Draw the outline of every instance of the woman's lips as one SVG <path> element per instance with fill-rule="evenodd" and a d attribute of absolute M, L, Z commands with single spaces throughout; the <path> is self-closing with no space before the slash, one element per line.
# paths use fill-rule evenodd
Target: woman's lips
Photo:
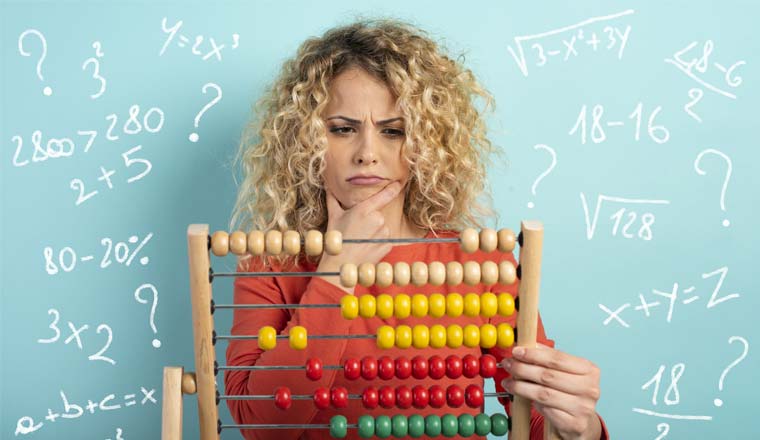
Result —
<path fill-rule="evenodd" d="M 348 181 L 354 185 L 374 185 L 386 181 L 387 179 L 376 177 L 357 177 Z"/>

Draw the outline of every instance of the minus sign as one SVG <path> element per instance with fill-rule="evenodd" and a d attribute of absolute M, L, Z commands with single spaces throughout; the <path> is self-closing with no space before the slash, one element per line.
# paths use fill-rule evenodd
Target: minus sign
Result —
<path fill-rule="evenodd" d="M 609 121 L 611 122 L 607 122 L 607 126 L 620 126 L 624 125 L 624 122 L 620 121 Z"/>
<path fill-rule="evenodd" d="M 555 56 L 560 54 L 560 51 L 558 50 L 555 50 L 551 51 L 547 51 L 547 54 L 551 56 Z"/>
<path fill-rule="evenodd" d="M 87 256 L 81 257 L 81 261 L 88 261 L 93 259 L 94 257 L 91 255 Z"/>

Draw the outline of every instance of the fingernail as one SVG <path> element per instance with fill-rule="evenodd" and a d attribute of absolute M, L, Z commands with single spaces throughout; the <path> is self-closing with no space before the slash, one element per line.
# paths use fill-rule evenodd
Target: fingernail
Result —
<path fill-rule="evenodd" d="M 522 347 L 515 347 L 517 348 L 513 349 L 513 355 L 519 357 L 523 356 L 525 353 L 525 349 Z"/>
<path fill-rule="evenodd" d="M 503 362 L 504 368 L 508 370 L 511 369 L 512 364 L 511 360 L 507 359 L 506 358 Z"/>

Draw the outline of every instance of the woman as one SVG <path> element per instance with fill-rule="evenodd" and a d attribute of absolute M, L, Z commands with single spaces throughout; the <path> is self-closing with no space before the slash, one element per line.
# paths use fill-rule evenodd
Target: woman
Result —
<path fill-rule="evenodd" d="M 330 30 L 321 37 L 305 40 L 294 59 L 287 61 L 269 94 L 259 104 L 260 122 L 247 127 L 239 153 L 246 175 L 239 192 L 232 229 L 295 230 L 304 235 L 310 229 L 341 231 L 344 238 L 387 238 L 456 237 L 464 227 L 482 228 L 480 215 L 493 215 L 495 211 L 476 202 L 486 186 L 485 166 L 491 153 L 497 152 L 488 140 L 482 117 L 472 99 L 480 95 L 489 109 L 493 97 L 478 84 L 471 72 L 446 56 L 424 32 L 402 22 L 387 20 L 367 20 Z M 361 363 L 361 378 L 349 379 L 344 369 L 324 370 L 322 377 L 311 381 L 298 371 L 255 370 L 225 371 L 226 394 L 272 394 L 278 386 L 287 386 L 293 394 L 312 394 L 335 388 L 362 395 L 368 387 L 414 388 L 414 399 L 427 401 L 431 387 L 483 385 L 483 378 L 375 379 L 376 359 L 384 355 L 393 359 L 435 355 L 480 355 L 481 348 L 379 350 L 372 339 L 314 340 L 303 350 L 291 350 L 286 343 L 264 352 L 251 340 L 231 340 L 226 353 L 228 365 L 305 365 L 309 358 L 318 357 L 324 365 L 346 365 L 349 370 Z M 539 317 L 539 348 L 523 350 L 483 349 L 501 361 L 495 379 L 496 389 L 533 399 L 531 438 L 541 438 L 543 419 L 549 419 L 563 438 L 587 439 L 609 438 L 603 423 L 595 409 L 599 394 L 599 369 L 589 361 L 554 349 L 554 342 L 546 337 Z M 517 293 L 517 285 L 438 286 L 342 287 L 336 277 L 272 277 L 264 278 L 235 278 L 234 303 L 311 304 L 337 304 L 344 295 L 462 293 L 491 291 Z M 239 271 L 338 271 L 342 263 L 417 261 L 514 260 L 512 254 L 476 252 L 464 255 L 456 243 L 366 244 L 345 244 L 340 255 L 250 257 L 239 260 Z M 235 310 L 232 334 L 256 334 L 262 325 L 273 325 L 281 335 L 300 324 L 311 334 L 374 334 L 379 325 L 443 325 L 472 323 L 472 318 L 443 316 L 437 319 L 431 317 L 343 319 L 337 309 L 305 308 L 295 309 Z M 480 413 L 483 408 L 397 408 L 366 409 L 367 403 L 354 400 L 340 403 L 341 408 L 317 409 L 314 402 L 296 399 L 285 412 L 269 401 L 227 400 L 236 423 L 328 423 L 333 414 L 345 414 L 351 424 L 361 415 Z M 331 438 L 325 429 L 243 430 L 245 438 Z M 514 326 L 516 317 L 479 318 L 477 324 L 507 322 Z M 360 438 L 355 430 L 349 430 L 347 438 Z M 510 400 L 499 398 L 508 413 Z"/>

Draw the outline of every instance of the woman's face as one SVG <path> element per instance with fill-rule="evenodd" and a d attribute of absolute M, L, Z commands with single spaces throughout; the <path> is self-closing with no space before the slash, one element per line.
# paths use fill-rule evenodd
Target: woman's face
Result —
<path fill-rule="evenodd" d="M 395 99 L 388 87 L 359 68 L 349 68 L 333 79 L 329 87 L 330 99 L 322 117 L 327 127 L 328 143 L 324 176 L 325 183 L 346 210 L 373 195 L 395 180 L 405 185 L 409 176 L 409 169 L 402 159 L 401 150 L 405 138 L 403 118 L 395 107 Z"/>

